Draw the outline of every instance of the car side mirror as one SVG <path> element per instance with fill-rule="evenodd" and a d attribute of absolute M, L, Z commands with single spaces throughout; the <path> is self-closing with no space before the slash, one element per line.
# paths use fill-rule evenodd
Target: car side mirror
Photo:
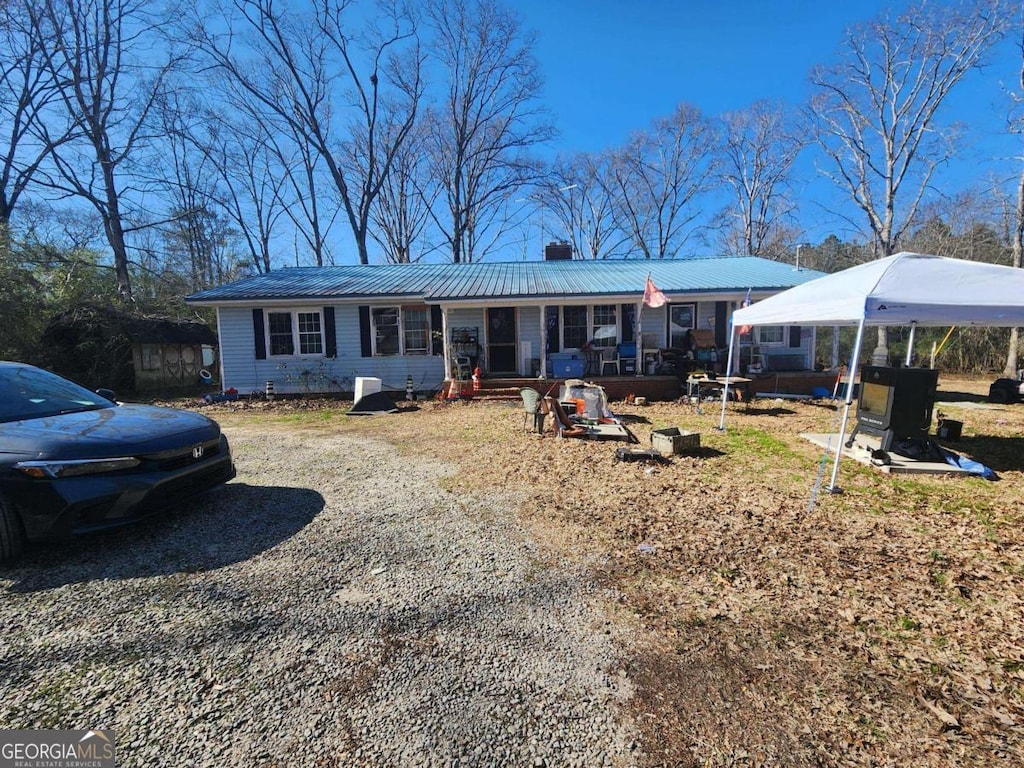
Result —
<path fill-rule="evenodd" d="M 110 389 L 106 388 L 99 388 L 94 391 L 100 396 L 112 401 L 116 401 L 116 395 L 114 391 Z"/>

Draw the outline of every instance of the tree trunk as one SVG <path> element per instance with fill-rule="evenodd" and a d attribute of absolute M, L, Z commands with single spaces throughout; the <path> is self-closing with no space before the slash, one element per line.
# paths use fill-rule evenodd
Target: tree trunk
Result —
<path fill-rule="evenodd" d="M 130 304 L 133 300 L 130 275 L 128 267 L 129 262 L 119 206 L 119 199 L 113 172 L 113 164 L 108 160 L 101 163 L 104 177 L 104 188 L 107 200 L 107 205 L 104 214 L 104 228 L 108 243 L 112 249 L 115 271 L 118 283 L 118 295 L 121 301 Z"/>

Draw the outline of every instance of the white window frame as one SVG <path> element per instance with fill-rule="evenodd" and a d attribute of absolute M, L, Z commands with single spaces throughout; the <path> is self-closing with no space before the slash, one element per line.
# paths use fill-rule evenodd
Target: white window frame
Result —
<path fill-rule="evenodd" d="M 677 346 L 682 348 L 682 341 L 677 345 L 673 344 L 672 335 L 672 309 L 675 307 L 689 307 L 691 316 L 691 325 L 683 329 L 683 335 L 687 331 L 691 331 L 697 329 L 698 307 L 697 302 L 674 302 L 669 304 L 666 313 L 666 343 L 669 348 Z"/>
<path fill-rule="evenodd" d="M 586 338 L 583 340 L 583 344 L 589 343 L 593 338 L 592 315 L 592 311 L 590 306 L 579 305 L 561 306 L 559 313 L 559 327 L 561 348 L 566 349 L 581 348 L 582 344 L 574 347 L 568 344 L 566 338 L 566 323 L 565 310 L 572 308 L 575 310 L 582 309 L 585 313 L 584 334 Z M 581 326 L 575 324 L 574 328 L 580 328 Z"/>
<path fill-rule="evenodd" d="M 786 332 L 786 326 L 765 325 L 755 327 L 757 338 L 756 344 L 759 346 L 776 347 L 788 346 L 788 340 Z M 764 332 L 770 329 L 777 329 L 781 332 L 779 340 L 764 340 Z"/>
<path fill-rule="evenodd" d="M 401 348 L 403 354 L 409 356 L 427 356 L 431 354 L 432 336 L 430 309 L 424 304 L 422 307 L 418 306 L 400 307 L 400 322 Z M 424 347 L 411 349 L 407 343 L 410 330 L 407 325 L 407 317 L 413 312 L 422 314 L 425 322 L 423 330 L 424 336 Z"/>
<path fill-rule="evenodd" d="M 617 348 L 620 343 L 622 343 L 621 312 L 620 308 L 618 304 L 595 304 L 588 307 L 588 312 L 590 325 L 589 336 L 591 341 L 596 342 L 594 345 L 596 349 L 607 349 L 612 350 Z M 596 334 L 599 327 L 605 327 L 606 324 L 598 325 L 597 318 L 597 311 L 599 307 L 603 309 L 610 309 L 614 317 L 615 334 L 614 343 L 608 344 L 606 339 L 596 339 Z"/>
<path fill-rule="evenodd" d="M 371 307 L 370 316 L 370 335 L 372 347 L 372 353 L 374 357 L 428 356 L 432 355 L 433 333 L 430 309 L 428 305 L 403 306 L 399 305 L 382 305 Z M 398 351 L 393 354 L 379 352 L 377 348 L 377 312 L 391 310 L 397 311 Z M 406 312 L 424 312 L 426 323 L 426 349 L 407 350 L 406 343 Z"/>
<path fill-rule="evenodd" d="M 583 343 L 592 344 L 595 349 L 614 349 L 622 343 L 623 328 L 622 312 L 619 304 L 590 304 L 586 305 L 564 305 L 558 308 L 558 341 L 561 349 L 571 348 L 578 348 L 567 343 L 566 324 L 566 309 L 582 309 L 586 312 L 585 339 Z M 597 307 L 610 308 L 615 317 L 615 340 L 613 344 L 593 342 L 606 342 L 606 339 L 599 340 L 595 338 L 599 326 L 596 320 Z M 578 328 L 582 326 L 572 326 Z"/>
<path fill-rule="evenodd" d="M 326 343 L 323 313 L 321 309 L 301 308 L 290 309 L 286 308 L 265 309 L 264 316 L 265 338 L 267 359 L 321 358 L 325 356 Z M 293 352 L 284 354 L 273 354 L 272 346 L 270 320 L 271 315 L 289 315 Z M 320 352 L 301 353 L 301 335 L 314 335 L 310 332 L 300 333 L 299 315 L 316 315 L 319 328 L 318 332 Z"/>

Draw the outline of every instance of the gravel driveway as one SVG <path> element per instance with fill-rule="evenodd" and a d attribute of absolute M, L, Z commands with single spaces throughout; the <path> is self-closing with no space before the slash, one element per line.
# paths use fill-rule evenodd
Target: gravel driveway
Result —
<path fill-rule="evenodd" d="M 632 689 L 618 669 L 619 632 L 599 607 L 607 599 L 574 564 L 555 563 L 524 535 L 509 512 L 519 501 L 506 495 L 470 499 L 443 491 L 446 466 L 401 456 L 388 444 L 344 437 L 228 429 L 236 455 L 238 480 L 184 510 L 122 530 L 31 551 L 14 567 L 0 572 L 0 728 L 115 728 L 120 765 L 307 766 L 635 765 L 635 730 L 624 710 Z"/>

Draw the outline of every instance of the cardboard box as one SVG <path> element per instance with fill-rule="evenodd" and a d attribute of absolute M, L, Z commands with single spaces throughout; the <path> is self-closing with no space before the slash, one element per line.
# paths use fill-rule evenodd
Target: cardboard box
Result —
<path fill-rule="evenodd" d="M 651 439 L 652 447 L 659 451 L 662 455 L 677 455 L 689 451 L 700 450 L 700 434 L 692 431 L 682 431 L 676 427 L 652 430 Z"/>

